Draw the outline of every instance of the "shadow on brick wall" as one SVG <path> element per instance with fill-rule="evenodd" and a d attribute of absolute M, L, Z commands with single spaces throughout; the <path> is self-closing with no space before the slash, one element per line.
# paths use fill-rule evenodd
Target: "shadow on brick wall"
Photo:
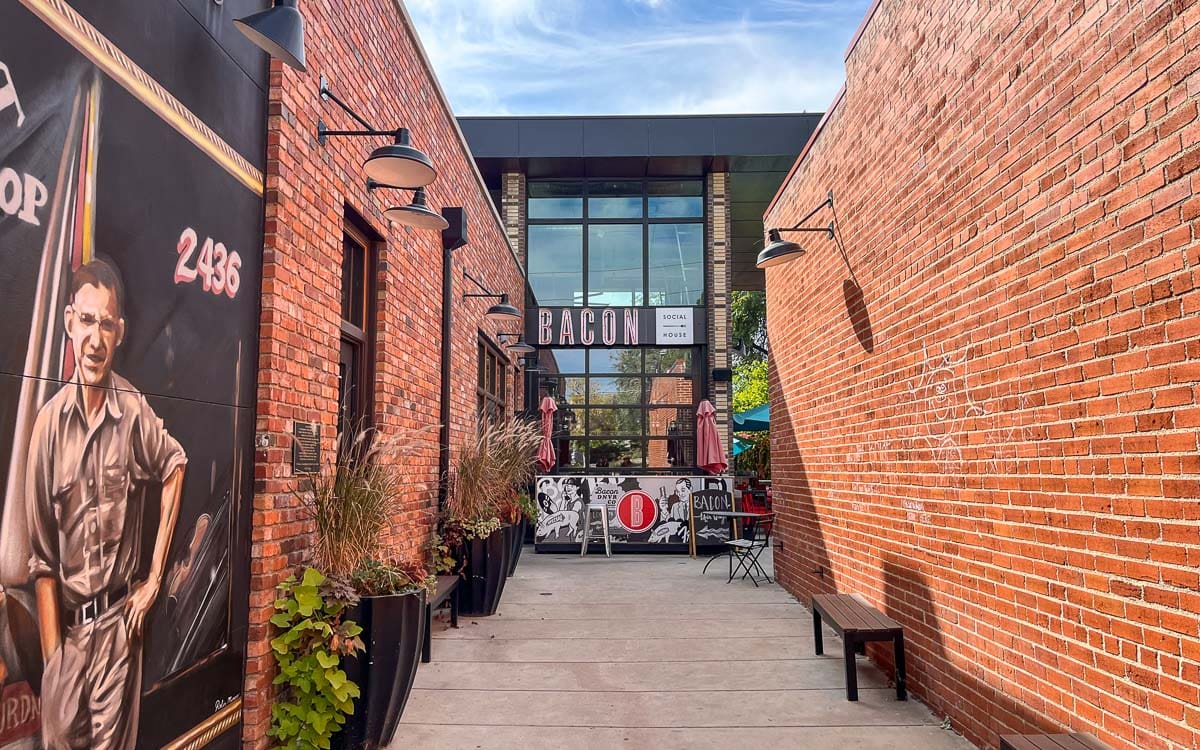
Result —
<path fill-rule="evenodd" d="M 830 225 L 835 228 L 834 239 L 835 245 L 845 264 L 850 277 L 843 281 L 843 294 L 847 316 L 860 346 L 868 353 L 873 353 L 875 346 L 875 338 L 864 293 L 856 277 L 850 257 L 842 240 L 836 209 L 830 208 L 835 220 Z"/>
<path fill-rule="evenodd" d="M 905 629 L 907 684 L 910 691 L 929 706 L 937 716 L 950 717 L 952 728 L 981 743 L 980 748 L 991 750 L 997 747 L 999 734 L 1063 731 L 1039 720 L 1026 702 L 1015 698 L 988 683 L 983 676 L 982 654 L 950 655 L 934 607 L 934 596 L 926 578 L 911 559 L 886 553 L 883 562 L 883 607 L 887 614 L 901 623 Z M 893 654 L 890 646 L 873 645 L 869 652 L 872 659 L 887 673 L 894 676 Z M 998 663 L 994 668 L 1006 671 L 1009 679 L 1015 679 L 1017 665 Z M 988 633 L 978 633 L 980 642 L 992 642 Z M 998 632 L 993 637 L 1004 638 L 1010 637 Z M 959 666 L 965 661 L 969 667 Z"/>
<path fill-rule="evenodd" d="M 813 593 L 832 592 L 834 588 L 829 556 L 824 535 L 818 522 L 818 512 L 813 501 L 813 491 L 807 475 L 804 462 L 797 449 L 796 430 L 786 401 L 776 399 L 772 405 L 771 424 L 773 453 L 776 445 L 787 448 L 773 456 L 772 479 L 775 490 L 774 509 L 780 512 L 776 534 L 777 545 L 787 545 L 776 558 L 776 568 L 783 576 L 783 582 L 802 602 Z"/>
<path fill-rule="evenodd" d="M 869 353 L 873 352 L 875 344 L 873 331 L 868 310 L 864 298 L 863 291 L 856 281 L 852 279 L 846 279 L 843 283 L 843 292 L 847 314 L 857 339 L 864 350 Z"/>

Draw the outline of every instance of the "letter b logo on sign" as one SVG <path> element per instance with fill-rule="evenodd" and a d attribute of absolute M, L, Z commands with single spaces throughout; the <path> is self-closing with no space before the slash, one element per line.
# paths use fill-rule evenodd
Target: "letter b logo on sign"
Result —
<path fill-rule="evenodd" d="M 650 496 L 641 490 L 634 490 L 624 494 L 617 502 L 616 511 L 617 522 L 624 528 L 633 533 L 639 533 L 650 529 L 658 519 L 658 508 Z"/>

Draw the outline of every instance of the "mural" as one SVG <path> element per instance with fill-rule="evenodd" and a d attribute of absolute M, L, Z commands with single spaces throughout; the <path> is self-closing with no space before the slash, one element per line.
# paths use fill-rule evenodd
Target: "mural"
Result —
<path fill-rule="evenodd" d="M 704 519 L 699 516 L 705 510 L 727 510 L 731 489 L 730 478 L 718 476 L 646 476 L 592 475 L 588 476 L 541 476 L 536 479 L 537 500 L 540 512 L 535 535 L 537 544 L 579 544 L 582 538 L 583 511 L 589 503 L 605 505 L 608 511 L 610 536 L 613 544 L 645 544 L 687 546 L 691 537 L 690 510 L 694 508 L 697 544 L 723 544 L 728 537 L 727 523 L 718 519 Z M 593 520 L 596 535 L 600 533 L 598 521 Z"/>
<path fill-rule="evenodd" d="M 61 0 L 22 0 L 0 8 L 0 283 L 6 288 L 0 337 L 0 599 L 0 748 L 100 748 L 173 747 L 225 734 L 224 745 L 235 745 L 240 700 L 245 620 L 245 535 L 250 473 L 262 203 L 254 168 L 94 25 L 121 32 L 142 3 L 66 3 Z M 176 8 L 176 33 L 206 35 L 188 13 Z M 262 128 L 261 109 L 250 109 L 251 125 Z"/>

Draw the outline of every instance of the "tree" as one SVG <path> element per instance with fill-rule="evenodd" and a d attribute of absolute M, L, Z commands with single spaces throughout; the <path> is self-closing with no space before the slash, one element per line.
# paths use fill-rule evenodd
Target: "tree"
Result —
<path fill-rule="evenodd" d="M 768 375 L 765 294 L 761 292 L 734 291 L 731 300 L 731 336 L 735 353 L 733 381 L 733 409 L 735 413 L 756 407 L 768 401 Z"/>
<path fill-rule="evenodd" d="M 735 366 L 733 376 L 733 396 L 732 405 L 734 414 L 761 405 L 768 402 L 768 363 L 766 359 L 760 358 L 756 360 L 747 360 L 740 362 Z"/>
<path fill-rule="evenodd" d="M 756 292 L 734 291 L 731 298 L 730 311 L 732 344 L 736 355 L 736 362 L 765 359 L 768 346 L 766 330 L 766 307 L 765 292 Z"/>

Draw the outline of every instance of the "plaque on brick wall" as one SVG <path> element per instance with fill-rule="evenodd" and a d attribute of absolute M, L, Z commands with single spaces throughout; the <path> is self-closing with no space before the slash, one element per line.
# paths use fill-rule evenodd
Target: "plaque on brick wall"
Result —
<path fill-rule="evenodd" d="M 320 445 L 319 424 L 295 421 L 293 431 L 294 437 L 292 449 L 293 472 L 297 474 L 315 473 L 319 471 Z"/>

